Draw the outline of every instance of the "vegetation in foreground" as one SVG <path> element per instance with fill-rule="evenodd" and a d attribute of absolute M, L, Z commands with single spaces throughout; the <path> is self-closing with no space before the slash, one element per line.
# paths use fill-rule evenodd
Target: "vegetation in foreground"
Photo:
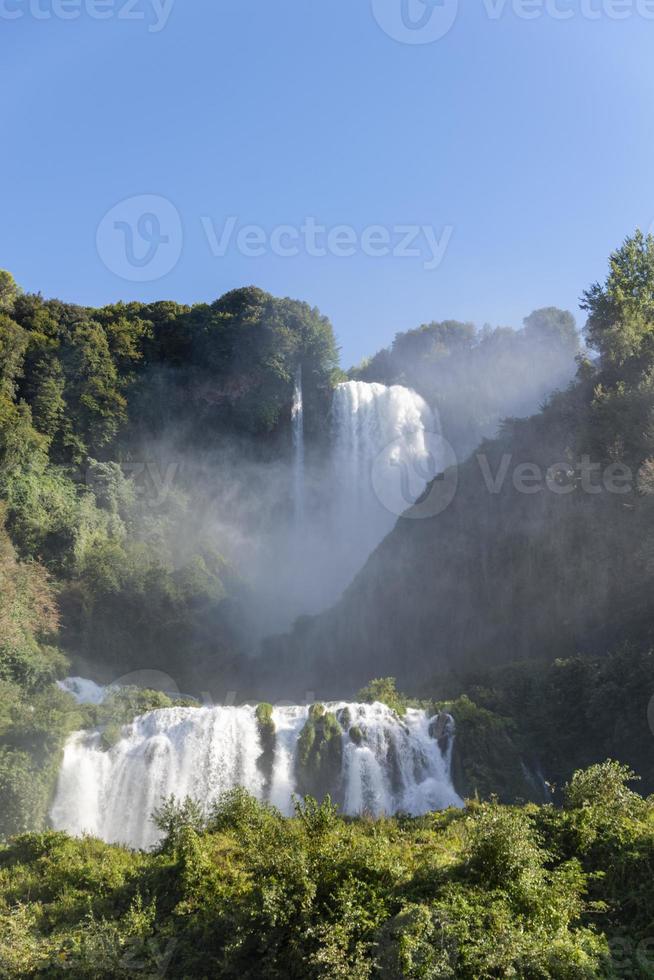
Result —
<path fill-rule="evenodd" d="M 429 978 L 545 978 L 652 977 L 654 969 L 651 937 L 654 924 L 654 800 L 644 800 L 626 786 L 633 774 L 615 762 L 607 762 L 576 773 L 566 788 L 563 807 L 470 802 L 465 810 L 380 820 L 341 818 L 330 801 L 298 803 L 295 819 L 288 819 L 239 790 L 223 796 L 206 816 L 193 801 L 168 801 L 154 816 L 164 836 L 156 853 L 136 853 L 89 838 L 76 840 L 57 832 L 21 835 L 0 850 L 0 975 L 9 978 L 118 978 L 135 976 L 193 978 Z"/>

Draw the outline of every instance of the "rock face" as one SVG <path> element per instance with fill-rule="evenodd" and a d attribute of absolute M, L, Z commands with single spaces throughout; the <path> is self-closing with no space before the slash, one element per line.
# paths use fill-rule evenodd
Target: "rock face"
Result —
<path fill-rule="evenodd" d="M 445 711 L 441 711 L 434 719 L 429 726 L 429 734 L 438 741 L 438 746 L 442 753 L 445 755 L 454 736 L 454 718 Z"/>
<path fill-rule="evenodd" d="M 464 695 L 448 705 L 448 713 L 441 712 L 434 727 L 434 737 L 438 737 L 437 732 L 439 719 L 453 718 L 456 722 L 456 737 L 453 742 L 451 764 L 452 781 L 456 790 L 462 797 L 487 799 L 494 794 L 502 802 L 511 803 L 517 800 L 542 802 L 547 798 L 542 786 L 529 771 L 524 763 L 518 748 L 513 741 L 506 721 L 493 713 L 477 706 Z M 447 721 L 443 721 L 442 738 L 446 737 Z"/>
<path fill-rule="evenodd" d="M 263 751 L 257 760 L 257 766 L 264 777 L 266 789 L 270 787 L 273 772 L 276 743 L 276 730 L 273 715 L 273 708 L 271 704 L 264 702 L 258 704 L 255 712 L 258 731 Z"/>
<path fill-rule="evenodd" d="M 303 795 L 311 795 L 320 800 L 329 792 L 339 800 L 341 794 L 340 779 L 342 768 L 342 728 L 335 714 L 326 710 L 322 704 L 314 704 L 309 711 L 309 716 L 303 728 L 298 741 L 296 761 L 296 778 L 298 788 Z"/>
<path fill-rule="evenodd" d="M 334 607 L 317 616 L 303 618 L 289 635 L 269 640 L 262 662 L 262 682 L 276 696 L 289 698 L 288 683 L 295 685 L 294 695 L 312 689 L 328 700 L 360 689 L 371 677 L 394 676 L 401 688 L 417 695 L 438 690 L 433 680 L 452 671 L 472 671 L 509 662 L 569 657 L 609 647 L 650 615 L 636 557 L 642 547 L 643 503 L 636 495 L 527 493 L 517 491 L 512 478 L 520 465 L 528 462 L 544 473 L 566 456 L 567 433 L 552 425 L 550 432 L 541 417 L 513 422 L 513 432 L 481 447 L 480 453 L 459 466 L 456 494 L 439 513 L 439 487 L 447 488 L 447 480 L 434 480 L 427 493 L 435 515 L 414 519 L 408 511 L 384 539 Z"/>

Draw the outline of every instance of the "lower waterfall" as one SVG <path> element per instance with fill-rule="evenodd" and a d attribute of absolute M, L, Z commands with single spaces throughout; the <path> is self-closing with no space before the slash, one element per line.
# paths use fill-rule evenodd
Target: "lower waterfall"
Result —
<path fill-rule="evenodd" d="M 101 732 L 78 732 L 71 736 L 66 745 L 50 819 L 53 827 L 77 835 L 87 833 L 110 841 L 144 849 L 154 845 L 160 836 L 150 816 L 162 800 L 173 794 L 179 799 L 189 796 L 208 806 L 224 792 L 241 785 L 258 799 L 269 801 L 287 815 L 293 814 L 293 797 L 298 794 L 298 759 L 302 733 L 311 718 L 310 706 L 273 707 L 274 743 L 269 776 L 262 764 L 265 752 L 255 706 L 179 708 L 153 710 L 123 727 L 119 741 L 109 749 L 103 749 Z M 338 768 L 327 778 L 324 788 L 348 815 L 406 812 L 414 815 L 463 804 L 450 779 L 453 724 L 448 715 L 431 716 L 425 711 L 410 708 L 402 719 L 382 703 L 356 704 L 326 703 L 325 710 L 339 722 Z"/>

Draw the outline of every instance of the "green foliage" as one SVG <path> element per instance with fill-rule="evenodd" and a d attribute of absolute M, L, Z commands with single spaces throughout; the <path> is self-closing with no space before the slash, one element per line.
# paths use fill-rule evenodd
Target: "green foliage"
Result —
<path fill-rule="evenodd" d="M 220 833 L 228 831 L 243 834 L 260 831 L 276 821 L 280 816 L 279 812 L 273 807 L 257 800 L 240 786 L 230 791 L 223 793 L 210 809 L 207 826 L 211 832 Z"/>
<path fill-rule="evenodd" d="M 643 370 L 651 367 L 654 354 L 654 237 L 638 232 L 626 239 L 622 246 L 611 255 L 609 261 L 610 270 L 604 285 L 596 283 L 584 293 L 582 307 L 588 311 L 586 334 L 589 345 L 600 354 L 602 366 L 610 371 L 616 368 Z"/>
<path fill-rule="evenodd" d="M 91 309 L 20 292 L 8 273 L 0 274 L 0 502 L 6 502 L 8 531 L 20 557 L 42 562 L 57 582 L 66 651 L 76 663 L 94 661 L 99 674 L 112 676 L 149 667 L 167 671 L 185 689 L 204 689 L 209 679 L 231 667 L 246 640 L 240 605 L 246 590 L 220 552 L 210 545 L 200 516 L 208 505 L 192 462 L 239 440 L 244 454 L 256 458 L 270 454 L 262 435 L 282 453 L 290 443 L 289 432 L 295 373 L 302 368 L 307 432 L 318 435 L 324 427 L 338 355 L 330 323 L 316 311 L 302 302 L 276 298 L 254 287 L 232 291 L 212 304 L 130 303 Z"/>
<path fill-rule="evenodd" d="M 643 811 L 644 804 L 642 798 L 627 787 L 627 783 L 636 781 L 639 777 L 626 766 L 613 760 L 608 760 L 602 763 L 593 765 L 586 770 L 578 770 L 574 773 L 570 782 L 565 788 L 564 795 L 566 806 L 571 809 L 586 807 L 591 807 L 597 811 L 620 813 L 625 816 L 635 817 Z"/>
<path fill-rule="evenodd" d="M 0 310 L 6 311 L 10 312 L 20 291 L 12 275 L 8 271 L 0 269 Z"/>
<path fill-rule="evenodd" d="M 532 773 L 541 773 L 558 800 L 563 786 L 580 767 L 593 773 L 592 765 L 609 756 L 621 760 L 638 773 L 645 793 L 654 792 L 654 771 L 648 710 L 654 683 L 654 651 L 647 647 L 624 646 L 602 657 L 574 657 L 547 663 L 524 662 L 472 670 L 441 678 L 436 688 L 459 695 L 445 706 L 456 717 L 457 729 L 453 754 L 453 775 L 463 796 L 474 795 L 475 786 L 483 798 L 495 793 L 508 802 L 517 798 L 543 799 L 518 784 L 514 779 L 521 771 L 521 759 Z M 477 777 L 471 782 L 460 781 L 466 771 Z"/>
<path fill-rule="evenodd" d="M 153 812 L 152 819 L 156 827 L 163 835 L 161 846 L 162 851 L 176 851 L 180 846 L 186 831 L 201 833 L 206 824 L 206 817 L 203 807 L 195 800 L 189 797 L 179 801 L 172 794 Z"/>
<path fill-rule="evenodd" d="M 152 690 L 127 686 L 111 692 L 109 696 L 98 706 L 94 708 L 96 724 L 102 724 L 108 721 L 112 721 L 125 724 L 131 721 L 136 717 L 154 710 L 168 708 L 178 705 L 187 706 L 195 705 L 195 702 L 186 699 L 174 698 L 161 691 Z"/>
<path fill-rule="evenodd" d="M 407 705 L 407 698 L 396 690 L 396 679 L 392 677 L 373 679 L 357 693 L 356 700 L 365 703 L 372 703 L 378 701 L 395 711 L 400 718 L 406 713 Z"/>
<path fill-rule="evenodd" d="M 257 761 L 257 765 L 265 777 L 267 786 L 271 783 L 276 743 L 276 733 L 272 705 L 265 702 L 258 704 L 255 710 L 257 725 L 262 747 L 262 752 Z"/>
<path fill-rule="evenodd" d="M 566 809 L 574 811 L 570 825 L 577 851 L 581 853 L 593 853 L 598 859 L 608 861 L 616 839 L 629 838 L 631 823 L 647 814 L 647 804 L 640 796 L 628 788 L 627 783 L 639 779 L 628 767 L 612 760 L 607 760 L 583 770 L 577 770 L 564 789 L 563 795 Z"/>
<path fill-rule="evenodd" d="M 60 651 L 51 645 L 58 627 L 58 612 L 52 587 L 45 569 L 36 563 L 19 561 L 6 532 L 0 522 L 0 838 L 43 825 L 56 775 L 60 753 L 65 736 L 82 720 L 70 697 L 54 687 L 53 681 L 65 671 L 66 661 Z"/>
<path fill-rule="evenodd" d="M 123 727 L 138 717 L 151 711 L 179 706 L 196 706 L 197 702 L 191 699 L 170 696 L 161 691 L 125 686 L 113 691 L 98 705 L 86 705 L 82 708 L 85 720 L 84 727 L 101 729 L 101 739 L 104 749 L 110 749 L 119 741 L 123 733 Z"/>
<path fill-rule="evenodd" d="M 528 892 L 537 891 L 543 884 L 543 867 L 548 855 L 542 849 L 531 824 L 527 811 L 501 806 L 494 802 L 482 804 L 473 810 L 473 817 L 466 826 L 466 846 L 465 850 L 472 879 L 478 882 L 490 891 L 501 889 L 507 891 L 515 890 Z"/>
<path fill-rule="evenodd" d="M 456 965 L 459 958 L 456 941 L 447 918 L 438 911 L 425 904 L 407 903 L 400 912 L 386 923 L 381 933 L 376 962 L 379 980 L 395 980 L 400 977 L 410 980 L 433 980 L 457 976 Z"/>
<path fill-rule="evenodd" d="M 562 350 L 568 350 L 572 356 L 576 355 L 579 349 L 579 336 L 576 329 L 575 319 L 570 312 L 553 307 L 546 307 L 534 311 L 523 320 L 526 338 L 534 340 L 545 348 L 552 347 Z"/>
<path fill-rule="evenodd" d="M 354 725 L 349 728 L 349 736 L 354 744 L 359 745 L 363 742 L 363 734 L 359 726 Z"/>
<path fill-rule="evenodd" d="M 529 800 L 541 800 L 542 796 L 534 782 L 529 779 L 519 752 L 511 737 L 511 726 L 506 720 L 475 704 L 467 696 L 463 695 L 457 699 L 438 706 L 453 715 L 456 725 L 456 733 L 452 757 L 452 776 L 455 787 L 462 797 L 486 799 L 495 794 L 505 803 L 518 799 Z"/>
<path fill-rule="evenodd" d="M 639 915 L 633 916 L 629 891 L 647 877 L 649 868 L 619 886 L 617 874 L 604 875 L 594 852 L 571 855 L 570 825 L 595 806 L 584 789 L 582 805 L 559 810 L 549 806 L 506 807 L 494 802 L 414 819 L 342 819 L 330 801 L 306 800 L 290 820 L 238 790 L 223 797 L 208 817 L 191 801 L 167 801 L 155 817 L 166 837 L 156 853 L 134 853 L 87 838 L 74 840 L 61 833 L 27 834 L 0 849 L 0 973 L 14 980 L 65 977 L 129 977 L 135 970 L 175 977 L 314 979 L 321 977 L 366 980 L 486 980 L 510 976 L 546 980 L 590 980 L 601 977 L 648 977 L 645 945 L 653 911 L 651 888 L 638 893 Z M 611 841 L 610 865 L 637 875 L 635 857 L 651 859 L 653 815 L 651 801 L 625 825 L 628 831 Z M 588 773 L 586 781 L 596 784 L 597 774 Z"/>
<path fill-rule="evenodd" d="M 311 796 L 307 796 L 302 800 L 295 800 L 295 814 L 301 821 L 308 835 L 312 836 L 325 834 L 336 826 L 338 813 L 338 808 L 332 801 L 328 793 L 321 803 Z"/>
<path fill-rule="evenodd" d="M 473 324 L 456 321 L 431 322 L 396 335 L 391 348 L 383 349 L 349 374 L 356 379 L 392 384 L 403 384 L 414 389 L 439 411 L 444 433 L 461 459 L 474 450 L 484 438 L 494 437 L 502 417 L 527 415 L 536 410 L 554 389 L 567 386 L 575 373 L 575 357 L 579 348 L 579 338 L 572 313 L 548 306 L 533 312 L 524 319 L 524 330 L 485 326 L 478 331 Z"/>
<path fill-rule="evenodd" d="M 15 835 L 26 831 L 43 819 L 43 788 L 38 770 L 32 755 L 26 752 L 2 746 L 0 750 L 0 797 L 2 801 L 2 812 L 0 816 L 2 837 Z"/>
<path fill-rule="evenodd" d="M 327 711 L 322 704 L 313 704 L 310 709 L 308 718 L 299 736 L 295 764 L 297 784 L 301 793 L 323 799 L 329 787 L 338 786 L 342 760 L 342 729 L 336 715 Z"/>

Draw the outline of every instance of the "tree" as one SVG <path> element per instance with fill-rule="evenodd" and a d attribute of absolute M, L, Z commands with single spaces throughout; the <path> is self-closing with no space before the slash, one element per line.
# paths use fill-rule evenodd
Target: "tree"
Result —
<path fill-rule="evenodd" d="M 76 326 L 70 339 L 61 352 L 66 376 L 65 401 L 75 421 L 75 428 L 83 440 L 87 451 L 96 453 L 112 441 L 126 417 L 126 400 L 121 391 L 121 381 L 112 358 L 105 332 L 97 322 L 87 321 Z"/>
<path fill-rule="evenodd" d="M 23 371 L 25 354 L 28 341 L 28 337 L 25 331 L 6 314 L 0 313 L 0 393 L 10 398 L 14 397 L 16 390 L 16 384 Z"/>
<path fill-rule="evenodd" d="M 564 790 L 565 805 L 570 809 L 586 807 L 596 808 L 606 818 L 607 813 L 636 816 L 643 811 L 643 800 L 639 795 L 628 788 L 628 783 L 636 781 L 640 778 L 628 766 L 613 760 L 607 760 L 602 763 L 595 764 L 584 770 L 576 770 Z"/>
<path fill-rule="evenodd" d="M 405 697 L 397 691 L 395 677 L 385 677 L 371 680 L 367 685 L 358 692 L 357 698 L 360 702 L 367 703 L 381 702 L 396 712 L 400 717 L 406 713 L 407 706 Z"/>
<path fill-rule="evenodd" d="M 12 275 L 8 271 L 0 269 L 0 311 L 11 311 L 15 301 L 20 292 L 19 288 L 16 283 Z"/>
<path fill-rule="evenodd" d="M 595 283 L 583 293 L 581 308 L 589 311 L 585 332 L 588 345 L 599 353 L 602 369 L 611 374 L 629 364 L 636 375 L 641 374 L 654 363 L 654 238 L 650 233 L 646 236 L 639 230 L 631 237 L 626 239 L 622 246 L 609 257 L 609 273 L 604 284 Z"/>
<path fill-rule="evenodd" d="M 535 310 L 523 320 L 526 337 L 561 349 L 573 355 L 579 351 L 579 338 L 574 317 L 569 311 L 551 307 L 546 307 Z"/>
<path fill-rule="evenodd" d="M 0 511 L 0 678 L 19 683 L 31 689 L 52 680 L 56 669 L 61 665 L 56 658 L 49 663 L 48 649 L 41 646 L 43 640 L 56 632 L 60 620 L 52 587 L 44 568 L 36 563 L 18 562 L 14 549 L 4 528 L 4 511 Z"/>

